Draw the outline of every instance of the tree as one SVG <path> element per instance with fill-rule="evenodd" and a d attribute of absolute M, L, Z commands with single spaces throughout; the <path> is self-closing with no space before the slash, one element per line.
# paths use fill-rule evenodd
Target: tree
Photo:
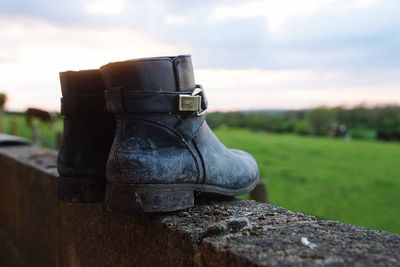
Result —
<path fill-rule="evenodd" d="M 6 94 L 2 93 L 0 93 L 0 132 L 3 132 L 4 130 L 3 123 L 4 125 L 4 107 L 7 100 L 7 98 Z"/>
<path fill-rule="evenodd" d="M 307 117 L 309 122 L 310 129 L 312 134 L 319 135 L 324 135 L 328 134 L 331 125 L 337 121 L 336 110 L 323 107 L 313 109 L 309 112 Z"/>
<path fill-rule="evenodd" d="M 4 107 L 7 100 L 7 98 L 6 94 L 2 93 L 0 93 L 0 109 L 3 110 L 4 110 Z"/>

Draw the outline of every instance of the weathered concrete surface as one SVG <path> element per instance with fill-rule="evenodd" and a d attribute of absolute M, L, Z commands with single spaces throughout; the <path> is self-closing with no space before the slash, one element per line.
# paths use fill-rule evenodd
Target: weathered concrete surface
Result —
<path fill-rule="evenodd" d="M 174 213 L 159 215 L 143 215 L 139 216 L 107 213 L 103 204 L 71 204 L 58 201 L 55 193 L 57 174 L 55 167 L 56 152 L 28 146 L 0 148 L 0 266 L 180 266 L 391 266 L 400 266 L 400 237 L 389 233 L 375 231 L 334 222 L 317 220 L 313 217 L 291 212 L 271 205 L 245 201 L 220 201 L 208 202 L 199 200 L 195 208 Z"/>
<path fill-rule="evenodd" d="M 42 151 L 29 146 L 12 148 L 0 148 L 0 254 L 0 266 L 56 266 L 57 258 L 57 247 L 53 245 L 57 243 L 58 205 L 56 201 L 54 201 L 55 191 L 54 181 L 57 173 L 54 169 L 54 160 L 48 161 L 48 151 Z M 50 153 L 54 156 L 54 151 Z"/>
<path fill-rule="evenodd" d="M 234 230 L 222 236 L 211 237 L 204 240 L 201 245 L 201 254 L 206 266 L 245 266 L 249 265 L 256 266 L 400 266 L 400 240 L 399 236 L 344 224 L 337 222 L 316 220 L 316 218 L 296 213 L 292 213 L 280 208 L 252 203 L 235 202 L 228 206 L 222 205 L 213 205 L 212 211 L 229 209 L 231 214 L 235 214 L 236 220 L 242 219 L 244 227 L 236 234 Z"/>

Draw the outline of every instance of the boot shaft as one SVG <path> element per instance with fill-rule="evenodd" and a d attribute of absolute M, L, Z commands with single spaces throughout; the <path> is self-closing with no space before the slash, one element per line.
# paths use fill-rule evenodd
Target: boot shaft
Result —
<path fill-rule="evenodd" d="M 193 154 L 190 141 L 194 134 L 204 121 L 204 116 L 198 116 L 197 112 L 207 108 L 204 92 L 196 96 L 192 95 L 196 88 L 191 58 L 190 56 L 178 56 L 141 59 L 110 63 L 100 68 L 106 89 L 105 95 L 108 109 L 114 113 L 117 123 L 117 129 L 107 168 L 107 180 L 112 181 L 120 181 L 122 176 L 131 183 L 151 182 L 155 183 L 192 182 L 196 182 L 202 174 L 200 166 L 201 157 Z M 197 106 L 191 109 L 182 105 L 185 100 L 196 104 Z"/>
<path fill-rule="evenodd" d="M 149 114 L 177 114 L 186 111 L 185 116 L 194 111 L 199 112 L 206 109 L 207 104 L 204 93 L 198 87 L 195 83 L 192 62 L 190 56 L 179 56 L 175 57 L 163 57 L 132 60 L 107 64 L 100 69 L 106 89 L 105 93 L 108 110 L 116 114 L 136 113 Z M 192 92 L 196 92 L 195 97 Z"/>
<path fill-rule="evenodd" d="M 101 74 L 98 69 L 92 69 L 90 70 L 70 71 L 60 72 L 59 75 L 62 95 L 64 96 L 70 94 L 101 94 L 104 90 L 104 86 L 101 78 Z"/>
<path fill-rule="evenodd" d="M 96 69 L 92 70 L 72 71 L 60 72 L 60 82 L 62 95 L 61 104 L 61 114 L 65 117 L 72 117 L 76 116 L 80 117 L 85 115 L 96 116 L 103 116 L 107 113 L 104 94 L 104 90 L 105 90 L 99 70 Z"/>
<path fill-rule="evenodd" d="M 104 95 L 104 87 L 99 70 L 85 70 L 83 71 L 69 71 L 60 73 L 60 79 L 62 96 L 61 103 L 61 112 L 64 122 L 64 127 L 63 134 L 58 156 L 58 170 L 61 176 L 104 176 L 106 169 L 106 163 L 113 138 L 115 129 L 115 123 L 112 114 L 106 111 L 106 105 Z"/>
<path fill-rule="evenodd" d="M 155 92 L 181 92 L 193 90 L 195 87 L 195 81 L 191 57 L 187 55 L 183 56 L 147 58 L 123 61 L 121 62 L 110 63 L 101 67 L 100 69 L 105 86 L 108 90 L 112 88 L 120 87 L 124 90 Z"/>

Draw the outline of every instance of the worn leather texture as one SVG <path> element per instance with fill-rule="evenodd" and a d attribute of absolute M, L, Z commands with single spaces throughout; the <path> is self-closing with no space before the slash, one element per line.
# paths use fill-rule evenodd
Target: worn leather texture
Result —
<path fill-rule="evenodd" d="M 193 153 L 183 141 L 181 135 L 174 130 L 160 123 L 153 121 L 138 118 L 120 117 L 119 116 L 115 138 L 108 163 L 107 174 L 107 180 L 119 183 L 175 183 L 196 182 L 199 175 L 199 165 Z"/>
<path fill-rule="evenodd" d="M 104 88 L 99 70 L 86 70 L 84 71 L 71 71 L 60 73 L 61 86 L 64 103 L 68 108 L 63 112 L 64 128 L 57 161 L 57 167 L 60 175 L 68 177 L 85 176 L 105 176 L 106 168 L 106 164 L 113 139 L 115 130 L 115 122 L 112 114 L 106 111 L 104 95 Z"/>
<path fill-rule="evenodd" d="M 110 94 L 106 96 L 107 107 L 116 115 L 117 129 L 107 165 L 107 178 L 109 182 L 131 185 L 138 184 L 175 184 L 184 183 L 212 185 L 232 189 L 246 188 L 253 184 L 258 177 L 258 167 L 253 157 L 245 152 L 226 148 L 211 131 L 205 120 L 205 116 L 197 116 L 196 112 L 182 112 L 170 105 L 168 111 L 156 107 L 157 105 L 165 106 L 160 95 L 192 92 L 196 87 L 194 78 L 192 62 L 190 56 L 151 58 L 111 63 L 104 66 L 100 69 L 106 89 Z M 135 100 L 128 99 L 133 90 L 137 96 L 140 92 L 154 94 L 154 98 L 150 96 L 140 100 L 140 105 L 149 107 L 139 108 L 134 106 Z M 173 101 L 169 97 L 167 101 Z"/>
<path fill-rule="evenodd" d="M 226 148 L 217 138 L 205 122 L 200 128 L 193 141 L 197 146 L 204 161 L 205 175 L 203 182 L 206 184 L 215 185 L 233 189 L 245 188 L 251 185 L 258 174 L 258 167 L 254 158 L 249 153 L 239 150 Z"/>

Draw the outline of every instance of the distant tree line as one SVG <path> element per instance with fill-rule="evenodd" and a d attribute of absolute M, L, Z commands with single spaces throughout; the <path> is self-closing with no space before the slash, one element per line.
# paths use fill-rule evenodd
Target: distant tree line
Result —
<path fill-rule="evenodd" d="M 210 113 L 207 118 L 207 122 L 213 129 L 223 125 L 234 127 L 246 128 L 252 130 L 280 133 L 294 133 L 304 135 L 332 136 L 339 137 L 388 140 L 395 140 L 400 141 L 400 106 L 392 105 L 377 107 L 366 107 L 362 105 L 349 109 L 341 107 L 332 108 L 322 107 L 307 110 L 287 111 L 268 111 L 246 112 L 218 112 Z"/>

